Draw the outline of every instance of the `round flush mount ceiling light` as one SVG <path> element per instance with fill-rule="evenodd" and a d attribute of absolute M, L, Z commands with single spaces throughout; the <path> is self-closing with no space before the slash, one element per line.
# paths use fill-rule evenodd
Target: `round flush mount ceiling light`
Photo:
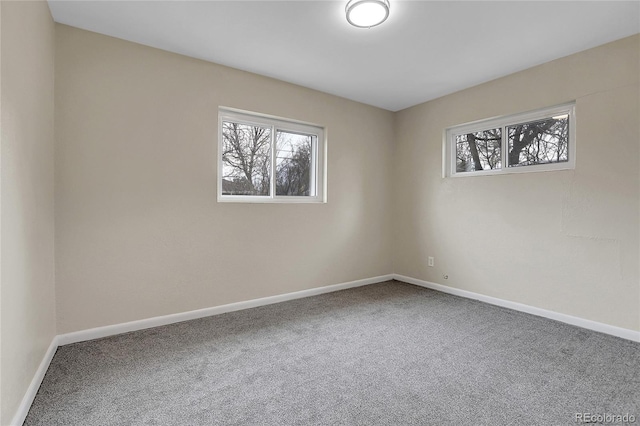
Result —
<path fill-rule="evenodd" d="M 362 28 L 370 28 L 378 25 L 385 21 L 389 15 L 389 0 L 350 0 L 347 4 L 345 9 L 347 21 L 354 26 Z"/>

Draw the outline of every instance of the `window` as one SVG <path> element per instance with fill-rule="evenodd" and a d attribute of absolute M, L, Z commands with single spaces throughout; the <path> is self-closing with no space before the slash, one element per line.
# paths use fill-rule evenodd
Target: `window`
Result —
<path fill-rule="evenodd" d="M 465 176 L 571 169 L 575 168 L 575 105 L 572 103 L 526 113 L 489 119 L 461 125 L 450 128 L 445 131 L 444 149 L 445 161 L 444 176 Z"/>
<path fill-rule="evenodd" d="M 218 186 L 218 201 L 243 202 L 325 202 L 325 148 L 324 129 L 313 125 L 229 109 L 219 109 Z"/>

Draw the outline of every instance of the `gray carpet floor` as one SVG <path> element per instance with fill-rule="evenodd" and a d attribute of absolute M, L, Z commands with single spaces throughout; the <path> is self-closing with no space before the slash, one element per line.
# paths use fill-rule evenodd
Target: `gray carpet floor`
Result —
<path fill-rule="evenodd" d="M 348 290 L 59 347 L 26 419 L 25 425 L 473 425 L 575 425 L 575 413 L 640 414 L 640 344 L 569 325 L 397 282 L 392 281 Z"/>

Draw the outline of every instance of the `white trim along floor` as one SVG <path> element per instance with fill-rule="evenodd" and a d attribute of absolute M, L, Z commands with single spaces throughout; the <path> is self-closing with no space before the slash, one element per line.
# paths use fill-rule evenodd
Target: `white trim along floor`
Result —
<path fill-rule="evenodd" d="M 168 315 L 63 334 L 55 336 L 50 345 L 31 382 L 11 423 L 12 426 L 22 426 L 53 357 L 59 346 L 175 323 L 200 318 L 292 300 L 298 299 L 391 280 L 395 280 L 454 295 L 487 303 L 546 318 L 633 341 L 640 342 L 640 332 L 551 311 L 519 303 L 496 298 L 418 279 L 398 274 L 390 274 L 343 283 L 229 304 L 208 308 Z"/>

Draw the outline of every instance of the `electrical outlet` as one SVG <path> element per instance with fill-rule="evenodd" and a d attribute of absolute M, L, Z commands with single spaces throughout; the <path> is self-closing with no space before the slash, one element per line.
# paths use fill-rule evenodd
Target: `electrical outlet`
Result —
<path fill-rule="evenodd" d="M 434 267 L 434 257 L 429 256 L 428 259 L 428 266 L 430 267 Z"/>

